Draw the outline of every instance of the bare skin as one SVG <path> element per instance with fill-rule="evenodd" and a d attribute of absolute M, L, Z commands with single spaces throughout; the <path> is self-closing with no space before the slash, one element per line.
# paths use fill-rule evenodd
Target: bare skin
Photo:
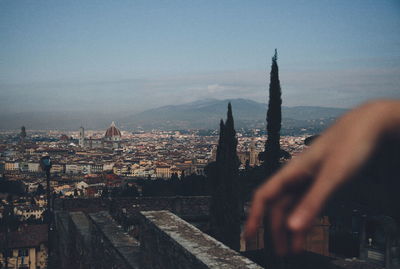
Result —
<path fill-rule="evenodd" d="M 347 113 L 313 142 L 311 146 L 297 158 L 292 160 L 255 191 L 245 230 L 245 237 L 253 238 L 267 210 L 276 253 L 280 255 L 300 252 L 304 243 L 306 234 L 325 203 L 331 194 L 354 176 L 373 153 L 380 140 L 389 135 L 400 140 L 400 101 L 386 100 L 381 100 L 365 104 Z M 291 237 L 290 244 L 287 238 Z"/>

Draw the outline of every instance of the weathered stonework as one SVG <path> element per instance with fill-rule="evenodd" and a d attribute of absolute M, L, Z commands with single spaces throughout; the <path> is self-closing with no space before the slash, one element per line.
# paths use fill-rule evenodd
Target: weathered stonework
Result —
<path fill-rule="evenodd" d="M 55 209 L 59 211 L 79 211 L 87 213 L 96 212 L 103 210 L 108 210 L 109 206 L 109 202 L 107 199 L 95 198 L 66 198 L 62 199 L 56 199 L 55 202 Z"/>
<path fill-rule="evenodd" d="M 166 211 L 145 211 L 141 213 L 140 240 L 142 268 L 160 269 L 163 268 L 192 268 L 196 269 L 217 268 L 262 268 L 221 243 L 170 212 Z"/>
<path fill-rule="evenodd" d="M 108 212 L 102 211 L 87 215 L 82 212 L 56 212 L 57 243 L 59 260 L 59 268 L 108 268 L 131 269 L 140 268 L 139 263 L 139 242 L 126 234 L 123 230 L 111 217 Z"/>
<path fill-rule="evenodd" d="M 207 216 L 207 218 L 209 214 L 210 196 L 173 196 L 169 197 L 142 197 L 124 198 L 110 199 L 110 208 L 112 212 L 119 209 L 125 209 L 129 212 L 134 212 L 154 210 L 167 210 L 181 217 L 190 217 Z"/>
<path fill-rule="evenodd" d="M 72 249 L 71 253 L 72 257 L 72 261 L 76 268 L 89 268 L 90 262 L 89 257 L 92 257 L 92 250 L 90 247 L 90 240 L 91 236 L 90 231 L 90 224 L 88 218 L 81 212 L 69 212 L 70 220 L 70 234 L 74 235 L 70 239 Z"/>
<path fill-rule="evenodd" d="M 93 258 L 92 265 L 96 268 L 115 268 L 128 269 L 141 268 L 139 264 L 139 242 L 126 234 L 118 224 L 113 220 L 108 212 L 102 211 L 95 213 L 90 213 L 89 216 L 91 223 L 90 229 L 91 231 L 91 244 L 93 248 Z"/>
<path fill-rule="evenodd" d="M 167 210 L 174 213 L 179 216 L 185 218 L 209 217 L 210 196 L 169 196 L 167 197 L 149 197 L 109 198 L 77 198 L 71 199 L 67 198 L 55 200 L 55 209 L 61 211 L 81 211 L 87 213 L 91 213 L 105 210 L 114 215 L 117 211 L 123 209 L 127 212 L 135 212 L 153 210 Z"/>
<path fill-rule="evenodd" d="M 75 247 L 73 241 L 76 236 L 73 233 L 71 229 L 71 223 L 69 213 L 70 212 L 66 212 L 55 212 L 56 237 L 56 241 L 58 261 L 60 268 L 72 268 L 76 267 L 75 261 L 72 257 L 76 255 L 73 252 Z"/>
<path fill-rule="evenodd" d="M 58 268 L 113 268 L 124 269 L 147 268 L 169 268 L 173 269 L 186 268 L 200 269 L 211 268 L 262 268 L 196 228 L 169 211 L 148 211 L 139 213 L 140 229 L 140 242 L 125 232 L 111 216 L 107 211 L 101 211 L 94 213 L 72 212 L 59 212 L 55 215 L 57 238 Z"/>
<path fill-rule="evenodd" d="M 114 219 L 116 219 L 119 224 L 133 236 L 138 236 L 139 228 L 140 211 L 167 210 L 190 222 L 203 231 L 207 231 L 209 228 L 209 214 L 210 196 L 172 196 L 170 197 L 145 197 L 123 198 L 111 199 L 109 209 L 110 213 Z"/>

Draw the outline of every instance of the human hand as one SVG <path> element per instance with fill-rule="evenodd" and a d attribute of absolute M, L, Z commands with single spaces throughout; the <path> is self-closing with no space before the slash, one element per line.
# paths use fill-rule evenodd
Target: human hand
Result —
<path fill-rule="evenodd" d="M 351 111 L 338 120 L 335 124 L 314 141 L 309 148 L 298 157 L 292 160 L 255 191 L 245 230 L 245 235 L 248 239 L 254 236 L 267 210 L 276 253 L 280 255 L 284 255 L 290 252 L 297 253 L 301 251 L 305 240 L 306 233 L 310 228 L 328 198 L 336 189 L 355 175 L 372 154 L 378 143 L 387 135 L 395 134 L 396 138 L 400 138 L 400 101 L 376 101 L 359 107 Z"/>

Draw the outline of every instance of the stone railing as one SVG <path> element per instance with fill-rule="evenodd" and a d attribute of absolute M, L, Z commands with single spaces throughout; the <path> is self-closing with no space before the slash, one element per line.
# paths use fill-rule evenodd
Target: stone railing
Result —
<path fill-rule="evenodd" d="M 70 198 L 58 199 L 55 200 L 55 206 L 56 210 L 65 211 L 81 211 L 87 213 L 97 212 L 104 210 L 109 211 L 113 214 L 117 211 L 123 209 L 130 213 L 151 210 L 168 210 L 182 217 L 196 218 L 197 217 L 208 217 L 209 213 L 210 200 L 210 196 L 168 196 L 164 197 L 133 197 L 125 198 L 119 197 L 107 199 L 109 198 L 80 198 L 74 199 Z"/>
<path fill-rule="evenodd" d="M 112 268 L 127 269 L 140 268 L 139 263 L 140 254 L 139 251 L 139 242 L 125 233 L 121 227 L 116 223 L 106 211 L 95 212 L 87 215 L 82 212 L 56 212 L 55 218 L 56 222 L 58 263 L 59 268 Z"/>
<path fill-rule="evenodd" d="M 116 223 L 106 211 L 100 211 L 102 212 L 88 214 L 92 224 L 91 238 L 91 242 L 93 249 L 93 261 L 91 265 L 94 268 L 138 268 L 142 268 L 140 265 L 140 261 L 139 242 L 135 239 L 131 237 L 125 232 Z"/>
<path fill-rule="evenodd" d="M 91 213 L 58 211 L 55 215 L 56 230 L 57 238 L 58 268 L 115 268 L 126 269 L 143 268 L 148 269 L 171 268 L 191 268 L 195 269 L 216 268 L 261 268 L 256 264 L 207 235 L 169 211 L 144 211 L 139 214 L 140 230 L 138 240 L 127 234 L 110 215 L 107 211 Z"/>
<path fill-rule="evenodd" d="M 145 211 L 141 213 L 140 239 L 141 259 L 143 268 L 159 269 L 164 268 L 191 268 L 195 269 L 218 268 L 261 268 L 261 267 L 214 239 L 180 218 L 168 211 Z"/>

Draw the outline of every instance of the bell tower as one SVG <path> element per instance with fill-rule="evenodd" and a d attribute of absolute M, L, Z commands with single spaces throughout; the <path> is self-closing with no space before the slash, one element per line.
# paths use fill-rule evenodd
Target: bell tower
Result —
<path fill-rule="evenodd" d="M 84 147 L 85 145 L 85 140 L 84 127 L 81 126 L 80 128 L 79 139 L 79 145 L 80 147 Z"/>

